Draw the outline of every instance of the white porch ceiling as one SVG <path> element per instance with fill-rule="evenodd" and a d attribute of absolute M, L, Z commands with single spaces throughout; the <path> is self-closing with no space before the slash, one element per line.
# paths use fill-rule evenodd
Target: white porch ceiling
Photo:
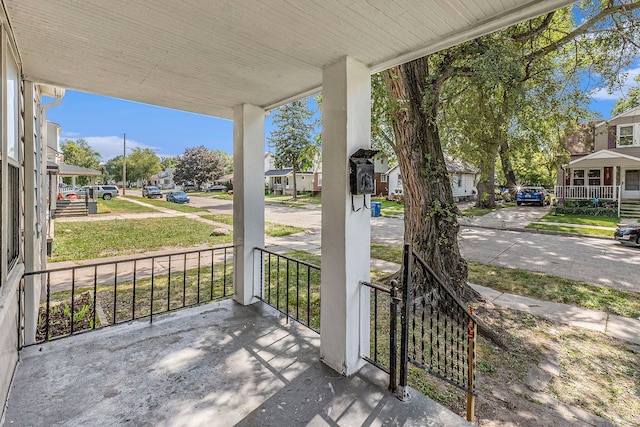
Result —
<path fill-rule="evenodd" d="M 224 118 L 231 118 L 233 106 L 246 103 L 269 109 L 319 89 L 322 82 L 322 67 L 348 54 L 377 71 L 429 54 L 441 49 L 572 3 L 566 0 L 533 1 L 529 0 L 263 0 L 2 0 L 16 43 L 25 78 L 66 88 L 131 100 Z"/>

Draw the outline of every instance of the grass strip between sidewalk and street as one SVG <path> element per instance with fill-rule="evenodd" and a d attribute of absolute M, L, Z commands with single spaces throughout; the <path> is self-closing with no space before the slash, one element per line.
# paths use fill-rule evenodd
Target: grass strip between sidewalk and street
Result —
<path fill-rule="evenodd" d="M 531 223 L 524 227 L 528 229 L 545 230 L 558 232 L 571 233 L 599 236 L 606 236 L 613 237 L 613 231 L 611 230 L 595 228 L 584 227 L 580 227 L 568 225 L 542 224 L 535 223 Z"/>
<path fill-rule="evenodd" d="M 107 201 L 100 199 L 97 200 L 98 214 L 116 214 L 139 213 L 158 213 L 157 209 L 152 208 L 135 203 L 125 198 L 119 197 L 121 198 L 113 198 Z"/>
<path fill-rule="evenodd" d="M 183 217 L 167 218 L 125 219 L 97 221 L 68 222 L 57 224 L 52 257 L 47 261 L 52 262 L 82 260 L 137 253 L 163 249 L 169 247 L 188 248 L 200 245 L 214 245 L 232 242 L 232 234 L 224 236 L 210 236 L 213 227 L 206 223 Z"/>
<path fill-rule="evenodd" d="M 483 216 L 492 212 L 505 208 L 512 207 L 516 206 L 516 203 L 512 202 L 509 202 L 496 205 L 496 208 L 478 208 L 474 206 L 468 208 L 461 211 L 460 214 L 467 217 Z"/>
<path fill-rule="evenodd" d="M 602 311 L 617 315 L 633 318 L 640 316 L 640 293 L 620 290 L 598 285 L 524 270 L 492 265 L 469 261 L 469 282 L 489 287 L 498 291 L 554 302 L 569 304 Z M 371 257 L 399 264 L 402 264 L 402 247 L 372 243 L 371 248 Z"/>
<path fill-rule="evenodd" d="M 207 211 L 207 209 L 188 205 L 169 202 L 161 199 L 151 199 L 135 196 L 130 196 L 128 195 L 125 197 L 135 200 L 156 206 L 174 210 L 187 213 L 200 212 Z"/>
<path fill-rule="evenodd" d="M 569 224 L 587 225 L 607 227 L 616 227 L 620 220 L 618 217 L 609 217 L 588 215 L 566 214 L 556 214 L 552 212 L 537 220 L 537 222 L 547 222 Z"/>
<path fill-rule="evenodd" d="M 272 237 L 280 237 L 299 233 L 306 230 L 303 228 L 270 222 L 265 222 L 265 234 Z M 233 225 L 233 215 L 229 214 L 207 214 L 199 216 L 202 218 L 229 225 Z"/>

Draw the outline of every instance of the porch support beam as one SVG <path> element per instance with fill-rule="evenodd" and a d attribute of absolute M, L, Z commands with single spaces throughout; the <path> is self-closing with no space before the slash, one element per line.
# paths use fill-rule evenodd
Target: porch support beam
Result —
<path fill-rule="evenodd" d="M 24 262 L 26 271 L 39 271 L 42 265 L 41 252 L 41 240 L 43 236 L 43 223 L 42 218 L 36 211 L 41 209 L 42 201 L 38 200 L 37 194 L 41 194 L 42 189 L 35 190 L 42 182 L 37 182 L 36 175 L 41 173 L 41 166 L 38 161 L 43 154 L 37 138 L 40 129 L 36 129 L 36 114 L 34 102 L 35 95 L 35 85 L 29 81 L 24 81 L 24 112 L 25 117 L 24 158 L 25 217 L 24 228 L 25 255 Z M 27 276 L 25 280 L 24 305 L 24 339 L 26 345 L 34 343 L 37 324 L 41 280 L 39 276 Z M 35 154 L 39 151 L 39 155 Z"/>
<path fill-rule="evenodd" d="M 260 276 L 259 259 L 254 256 L 254 247 L 264 248 L 264 242 L 264 123 L 265 113 L 264 109 L 252 105 L 244 104 L 235 107 L 233 111 L 234 123 L 234 175 L 233 232 L 234 252 L 234 300 L 245 306 L 258 300 L 254 297 L 260 294 Z"/>
<path fill-rule="evenodd" d="M 370 147 L 370 70 L 363 64 L 349 57 L 345 57 L 323 68 L 323 128 L 322 132 L 323 144 L 322 153 L 323 175 L 322 216 L 321 333 L 321 358 L 327 365 L 344 375 L 348 376 L 358 371 L 364 362 L 360 355 L 369 355 L 369 293 L 359 285 L 359 281 L 368 281 L 370 277 L 370 212 L 364 205 L 370 206 L 370 196 L 354 196 L 353 202 L 356 210 L 352 209 L 352 197 L 349 191 L 349 158 L 357 149 Z"/>

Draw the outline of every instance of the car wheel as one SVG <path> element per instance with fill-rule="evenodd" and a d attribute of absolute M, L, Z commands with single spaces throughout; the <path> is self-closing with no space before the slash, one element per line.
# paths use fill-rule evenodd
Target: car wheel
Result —
<path fill-rule="evenodd" d="M 518 202 L 520 201 L 516 202 L 517 204 L 517 206 L 521 206 L 522 202 Z"/>
<path fill-rule="evenodd" d="M 110 200 L 112 198 L 111 194 L 107 193 L 103 195 L 103 200 Z"/>

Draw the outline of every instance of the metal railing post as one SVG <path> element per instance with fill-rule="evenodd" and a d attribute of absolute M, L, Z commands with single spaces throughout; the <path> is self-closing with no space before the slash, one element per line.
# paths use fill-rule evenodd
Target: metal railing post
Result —
<path fill-rule="evenodd" d="M 395 393 L 397 389 L 397 327 L 398 305 L 400 300 L 397 296 L 397 280 L 391 280 L 390 299 L 390 338 L 389 381 L 389 391 Z"/>
<path fill-rule="evenodd" d="M 400 385 L 397 396 L 401 400 L 405 401 L 409 398 L 407 386 L 408 386 L 408 351 L 409 337 L 410 295 L 411 259 L 411 248 L 409 244 L 404 244 L 403 264 L 402 297 L 403 303 L 401 317 L 401 340 L 400 363 Z"/>
<path fill-rule="evenodd" d="M 466 411 L 467 421 L 472 422 L 474 421 L 475 405 L 475 396 L 473 392 L 475 384 L 475 374 L 474 370 L 475 364 L 475 347 L 477 331 L 477 325 L 471 316 L 469 322 L 468 349 L 468 388 L 471 392 L 467 393 Z M 469 307 L 469 312 L 472 316 L 473 312 L 472 307 Z"/>

